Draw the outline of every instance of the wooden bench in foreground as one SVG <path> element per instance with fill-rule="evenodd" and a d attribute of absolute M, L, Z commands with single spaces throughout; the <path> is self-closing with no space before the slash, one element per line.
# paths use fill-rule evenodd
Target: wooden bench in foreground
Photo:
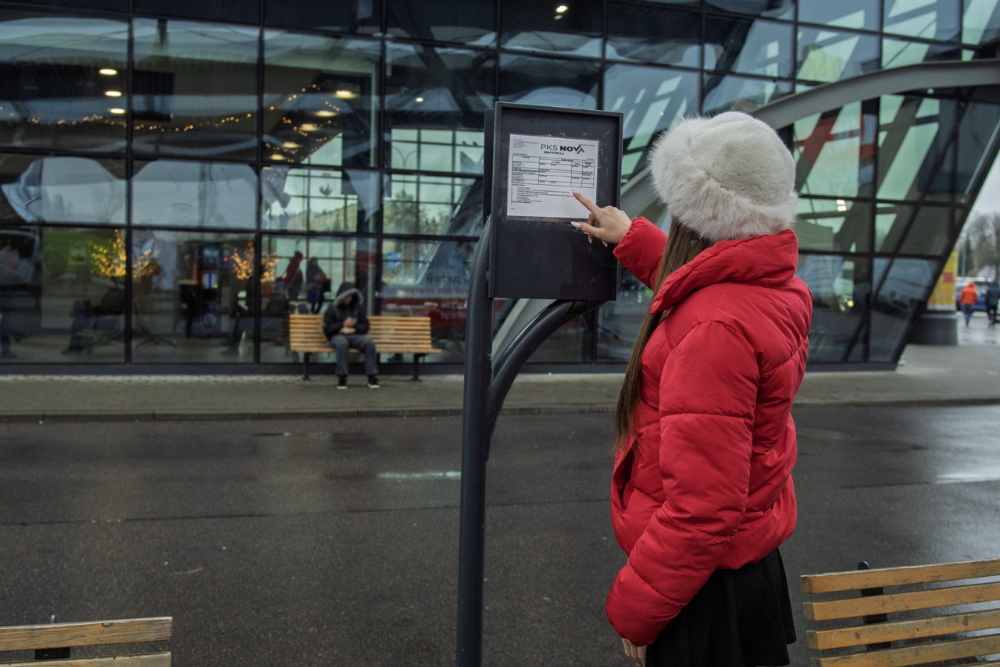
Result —
<path fill-rule="evenodd" d="M 807 630 L 808 647 L 818 655 L 810 660 L 812 667 L 890 667 L 931 666 L 978 667 L 1000 663 L 1000 562 L 995 560 L 869 570 L 864 562 L 859 571 L 805 576 L 801 577 L 801 591 L 807 595 L 826 594 L 825 599 L 805 602 L 803 607 L 806 620 L 834 627 Z M 963 610 L 944 610 L 965 605 Z"/>
<path fill-rule="evenodd" d="M 114 657 L 72 658 L 70 654 L 73 648 L 170 641 L 172 634 L 172 617 L 161 617 L 81 623 L 64 623 L 41 625 L 0 627 L 0 653 L 15 651 L 35 651 L 35 660 L 26 662 L 0 662 L 0 667 L 38 667 L 45 665 L 68 667 L 170 667 L 171 657 L 169 652 L 149 653 L 130 655 L 118 655 Z"/>
<path fill-rule="evenodd" d="M 419 380 L 419 361 L 424 355 L 438 353 L 442 351 L 433 347 L 431 340 L 431 321 L 429 317 L 389 316 L 369 316 L 370 329 L 366 335 L 375 342 L 378 354 L 414 354 L 413 380 Z M 289 314 L 289 330 L 290 350 L 303 354 L 303 380 L 309 380 L 308 364 L 310 353 L 333 353 L 334 349 L 329 343 L 323 331 L 321 314 Z M 360 352 L 352 348 L 351 353 Z"/>

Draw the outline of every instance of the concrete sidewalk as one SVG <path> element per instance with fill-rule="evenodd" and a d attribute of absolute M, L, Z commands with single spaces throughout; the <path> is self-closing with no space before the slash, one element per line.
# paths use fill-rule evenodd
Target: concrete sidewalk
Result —
<path fill-rule="evenodd" d="M 463 377 L 456 375 L 431 375 L 416 383 L 399 376 L 383 376 L 383 388 L 375 392 L 364 387 L 364 377 L 354 377 L 349 391 L 336 391 L 334 376 L 320 376 L 307 383 L 293 376 L 0 376 L 0 421 L 97 420 L 256 419 L 260 418 L 452 415 L 461 413 Z M 905 364 L 895 372 L 808 373 L 797 398 L 798 406 L 898 404 L 959 405 L 1000 403 L 1000 346 L 978 345 L 946 348 L 910 346 L 905 353 Z M 621 374 L 527 375 L 518 378 L 505 404 L 505 414 L 612 412 L 621 382 Z"/>

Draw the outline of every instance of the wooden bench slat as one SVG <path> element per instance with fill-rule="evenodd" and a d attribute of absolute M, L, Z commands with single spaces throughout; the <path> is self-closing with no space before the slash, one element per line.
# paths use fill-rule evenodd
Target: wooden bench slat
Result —
<path fill-rule="evenodd" d="M 814 630 L 807 631 L 807 642 L 809 647 L 816 650 L 822 650 L 866 645 L 911 639 L 916 639 L 981 630 L 1000 629 L 1000 609 L 965 613 L 936 617 L 818 631 Z"/>
<path fill-rule="evenodd" d="M 81 623 L 68 623 L 7 627 L 0 627 L 0 651 L 32 650 L 46 648 L 76 647 L 161 641 L 170 640 L 172 633 L 172 617 L 160 617 L 158 618 L 134 619 Z"/>
<path fill-rule="evenodd" d="M 833 573 L 801 576 L 800 586 L 803 593 L 825 593 L 872 588 L 931 583 L 992 576 L 1000 576 L 1000 559 L 942 564 L 865 570 L 854 572 Z"/>
<path fill-rule="evenodd" d="M 145 655 L 98 658 L 39 661 L 11 663 L 0 663 L 0 667 L 117 667 L 171 667 L 171 653 L 159 653 Z"/>
<path fill-rule="evenodd" d="M 891 594 L 839 600 L 803 603 L 803 609 L 806 620 L 817 621 L 852 618 L 867 615 L 943 607 L 1000 600 L 1000 582 Z"/>
<path fill-rule="evenodd" d="M 961 659 L 1000 653 L 1000 635 L 990 635 L 966 639 L 875 651 L 851 655 L 820 658 L 813 657 L 811 663 L 813 667 L 909 667 L 947 660 Z"/>

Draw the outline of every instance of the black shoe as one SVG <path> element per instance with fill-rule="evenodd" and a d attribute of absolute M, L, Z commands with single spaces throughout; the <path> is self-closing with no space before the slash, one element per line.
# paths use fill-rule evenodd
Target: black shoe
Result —
<path fill-rule="evenodd" d="M 347 383 L 347 376 L 339 376 L 339 381 L 337 389 L 340 390 L 346 390 L 348 386 Z"/>
<path fill-rule="evenodd" d="M 368 377 L 368 387 L 371 389 L 379 389 L 380 387 L 379 381 L 377 377 L 373 375 Z"/>

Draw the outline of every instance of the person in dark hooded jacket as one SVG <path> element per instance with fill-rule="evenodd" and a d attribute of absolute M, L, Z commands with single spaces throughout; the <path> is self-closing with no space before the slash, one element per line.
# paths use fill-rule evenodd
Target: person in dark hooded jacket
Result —
<path fill-rule="evenodd" d="M 352 283 L 344 282 L 339 288 L 335 299 L 324 313 L 323 322 L 324 333 L 336 351 L 336 372 L 339 377 L 338 389 L 346 389 L 347 385 L 349 349 L 354 348 L 364 353 L 369 388 L 379 389 L 377 349 L 373 340 L 365 335 L 369 330 L 369 322 L 364 305 L 364 299 L 361 293 Z"/>

